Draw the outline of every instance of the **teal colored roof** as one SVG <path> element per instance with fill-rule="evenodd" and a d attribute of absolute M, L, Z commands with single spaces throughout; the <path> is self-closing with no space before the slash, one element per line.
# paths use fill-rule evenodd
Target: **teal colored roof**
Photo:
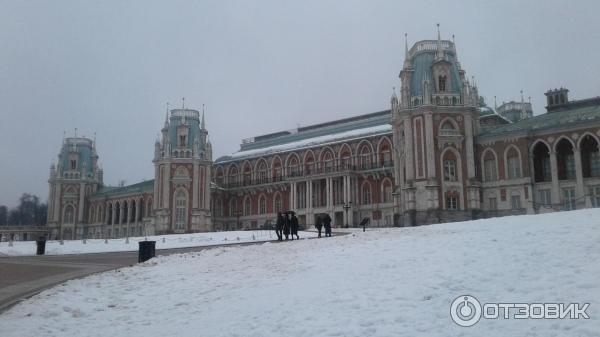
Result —
<path fill-rule="evenodd" d="M 482 134 L 479 135 L 479 138 L 486 138 L 509 133 L 528 132 L 533 132 L 560 127 L 585 125 L 591 122 L 600 122 L 600 104 L 595 105 L 578 107 L 531 117 L 514 123 L 501 126 L 496 126 L 487 130 L 484 129 Z"/>
<path fill-rule="evenodd" d="M 421 96 L 423 88 L 423 81 L 428 79 L 429 83 L 430 93 L 436 93 L 436 87 L 433 78 L 432 66 L 433 66 L 436 53 L 437 52 L 429 50 L 417 54 L 411 59 L 411 63 L 413 70 L 410 87 L 411 89 L 411 96 Z M 458 68 L 456 64 L 456 59 L 454 54 L 448 50 L 444 51 L 445 60 L 451 63 L 451 87 L 453 90 L 447 92 L 454 93 L 460 93 L 462 89 Z"/>
<path fill-rule="evenodd" d="M 153 192 L 154 186 L 154 179 L 148 180 L 138 183 L 122 187 L 106 186 L 103 187 L 99 190 L 92 196 L 93 198 L 102 197 L 113 197 L 123 195 L 127 195 L 135 193 Z"/>
<path fill-rule="evenodd" d="M 181 109 L 173 109 L 170 116 L 169 121 L 168 137 L 171 144 L 178 144 L 177 133 L 177 128 L 182 125 L 183 119 L 181 116 L 174 115 L 174 113 L 181 112 Z M 187 148 L 192 146 L 195 138 L 200 136 L 200 122 L 197 116 L 192 117 L 186 117 L 186 124 L 189 128 L 188 136 L 186 140 L 187 144 L 186 143 Z M 186 109 L 186 113 L 187 112 L 193 113 L 195 115 L 200 113 L 195 110 Z"/>
<path fill-rule="evenodd" d="M 59 158 L 63 170 L 70 170 L 69 154 L 74 150 L 79 156 L 77 166 L 77 171 L 80 172 L 82 177 L 93 176 L 94 172 L 93 159 L 94 154 L 92 149 L 93 143 L 91 139 L 80 137 L 73 137 L 69 138 L 66 138 L 60 153 Z"/>

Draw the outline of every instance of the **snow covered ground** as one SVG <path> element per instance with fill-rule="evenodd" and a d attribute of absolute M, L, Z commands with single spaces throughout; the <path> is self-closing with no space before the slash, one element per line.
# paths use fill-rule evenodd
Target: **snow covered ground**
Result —
<path fill-rule="evenodd" d="M 240 231 L 216 232 L 173 235 L 148 236 L 147 239 L 156 241 L 156 249 L 164 249 L 218 245 L 238 243 L 258 241 L 269 241 L 277 238 L 274 231 L 254 230 L 256 231 Z M 138 242 L 146 239 L 145 237 L 130 237 L 128 244 L 126 238 L 118 239 L 109 239 L 106 243 L 104 239 L 88 239 L 85 244 L 80 240 L 64 240 L 62 246 L 59 241 L 52 240 L 46 242 L 46 255 L 53 255 L 92 253 L 129 251 L 138 251 Z M 12 248 L 8 242 L 0 242 L 0 255 L 19 256 L 35 255 L 36 251 L 36 245 L 35 241 L 14 241 Z M 299 235 L 304 238 L 312 237 L 316 237 L 316 233 L 310 232 L 300 232 Z"/>
<path fill-rule="evenodd" d="M 600 336 L 600 209 L 594 209 L 532 216 L 511 217 L 409 228 L 375 230 L 330 238 L 219 248 L 192 253 L 160 257 L 139 265 L 71 281 L 43 292 L 0 315 L 1 336 L 258 336 L 541 336 Z M 455 298 L 464 294 L 474 295 L 481 302 L 527 303 L 540 302 L 590 303 L 589 320 L 483 320 L 469 328 L 457 326 L 450 318 L 450 305 Z"/>

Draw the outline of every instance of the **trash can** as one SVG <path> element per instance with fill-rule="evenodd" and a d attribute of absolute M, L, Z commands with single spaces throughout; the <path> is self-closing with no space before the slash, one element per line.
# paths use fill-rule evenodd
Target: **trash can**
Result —
<path fill-rule="evenodd" d="M 138 263 L 144 262 L 150 259 L 151 258 L 155 257 L 155 245 L 156 241 L 140 241 L 139 244 L 139 248 Z"/>
<path fill-rule="evenodd" d="M 36 255 L 43 255 L 45 254 L 45 250 L 46 238 L 44 237 L 39 237 L 36 241 L 37 248 Z"/>

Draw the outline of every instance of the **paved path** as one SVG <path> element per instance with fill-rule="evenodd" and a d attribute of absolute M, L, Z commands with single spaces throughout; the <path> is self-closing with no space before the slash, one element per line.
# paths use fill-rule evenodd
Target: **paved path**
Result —
<path fill-rule="evenodd" d="M 18 302 L 39 293 L 43 290 L 71 279 L 82 277 L 95 273 L 102 272 L 136 264 L 138 260 L 138 251 L 131 252 L 118 252 L 71 255 L 55 255 L 12 257 L 0 256 L 0 314 Z M 156 255 L 167 255 L 179 253 L 198 251 L 225 246 L 234 246 L 261 244 L 266 241 L 245 243 L 169 249 L 157 249 Z M 348 234 L 350 233 L 336 232 L 333 236 Z"/>
<path fill-rule="evenodd" d="M 119 252 L 72 255 L 55 255 L 12 257 L 0 256 L 0 313 L 22 300 L 39 293 L 43 290 L 71 279 L 82 277 L 95 273 L 106 271 L 136 264 L 138 260 L 138 251 L 132 252 Z M 183 248 L 157 250 L 155 255 L 167 255 L 179 253 L 198 251 L 225 246 L 258 244 L 265 243 L 264 241 L 246 243 Z"/>

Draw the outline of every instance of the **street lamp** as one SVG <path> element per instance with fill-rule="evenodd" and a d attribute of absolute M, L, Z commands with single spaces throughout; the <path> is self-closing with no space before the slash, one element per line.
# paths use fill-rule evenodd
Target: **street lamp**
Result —
<path fill-rule="evenodd" d="M 348 219 L 348 212 L 351 207 L 352 202 L 350 201 L 348 202 L 346 202 L 343 206 L 344 211 L 345 209 L 346 217 L 346 228 L 349 228 Z"/>

